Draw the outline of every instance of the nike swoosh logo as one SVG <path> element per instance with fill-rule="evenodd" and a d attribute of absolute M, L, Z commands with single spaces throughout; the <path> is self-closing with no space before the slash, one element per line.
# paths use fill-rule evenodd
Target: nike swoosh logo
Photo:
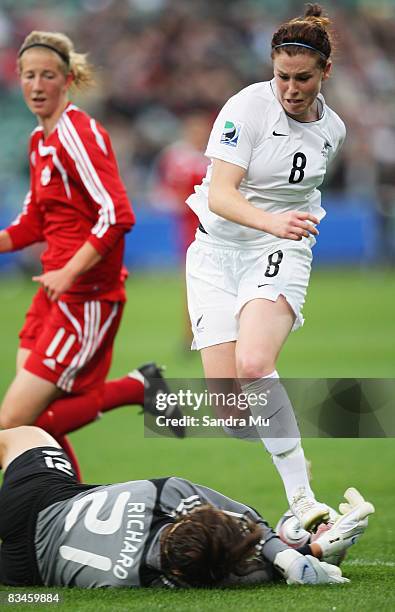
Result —
<path fill-rule="evenodd" d="M 204 315 L 201 315 L 198 319 L 196 325 L 197 328 L 202 320 L 203 316 Z"/>
<path fill-rule="evenodd" d="M 271 285 L 268 283 L 266 284 L 262 284 L 258 285 L 258 288 L 266 286 L 267 286 Z"/>
<path fill-rule="evenodd" d="M 270 421 L 270 419 L 271 419 L 275 416 L 281 411 L 283 407 L 282 406 L 276 410 L 273 414 L 267 417 L 265 417 L 266 419 Z"/>
<path fill-rule="evenodd" d="M 304 565 L 301 578 L 303 581 L 305 576 L 306 570 L 310 570 L 310 566 L 308 565 Z"/>
<path fill-rule="evenodd" d="M 275 131 L 273 131 L 273 135 L 276 136 L 285 136 L 285 137 L 289 135 L 286 134 L 278 133 Z"/>

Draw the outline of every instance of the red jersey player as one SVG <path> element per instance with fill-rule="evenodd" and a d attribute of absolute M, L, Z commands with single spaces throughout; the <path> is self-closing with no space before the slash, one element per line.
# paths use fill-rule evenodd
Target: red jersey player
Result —
<path fill-rule="evenodd" d="M 180 139 L 164 149 L 156 162 L 153 196 L 157 202 L 164 203 L 176 212 L 179 220 L 179 244 L 183 263 L 184 262 L 186 249 L 194 240 L 199 221 L 196 215 L 186 204 L 186 200 L 193 191 L 195 186 L 200 184 L 206 173 L 209 160 L 204 154 L 208 137 L 212 126 L 213 115 L 210 110 L 198 107 L 193 107 L 184 111 L 182 119 L 182 131 Z"/>
<path fill-rule="evenodd" d="M 116 381 L 104 382 L 111 363 L 113 342 L 119 326 L 126 297 L 124 283 L 127 273 L 123 266 L 124 236 L 134 224 L 134 215 L 121 179 L 108 134 L 98 122 L 69 102 L 68 93 L 71 86 L 80 86 L 92 83 L 92 71 L 84 55 L 76 53 L 69 38 L 62 34 L 45 32 L 32 32 L 25 40 L 19 53 L 18 66 L 23 94 L 28 107 L 37 117 L 39 125 L 32 133 L 29 153 L 31 184 L 22 212 L 12 224 L 0 233 L 0 252 L 16 250 L 45 240 L 47 247 L 42 256 L 43 274 L 32 278 L 41 285 L 29 309 L 20 336 L 20 345 L 17 357 L 17 373 L 3 400 L 0 415 L 1 428 L 36 423 L 51 433 L 65 446 L 70 446 L 64 435 L 95 419 L 99 413 L 124 404 L 142 404 L 149 412 L 155 412 L 155 397 L 158 390 L 167 391 L 167 386 L 155 364 L 149 364 Z M 174 434 L 184 436 L 183 428 L 175 428 Z"/>
<path fill-rule="evenodd" d="M 164 149 L 159 156 L 156 163 L 152 198 L 154 202 L 174 211 L 177 216 L 178 228 L 178 249 L 181 261 L 184 265 L 186 251 L 194 240 L 199 221 L 197 217 L 190 207 L 186 205 L 186 200 L 194 190 L 195 185 L 199 185 L 206 174 L 209 159 L 204 154 L 204 152 L 212 124 L 213 115 L 211 110 L 201 107 L 192 107 L 184 111 L 182 119 L 182 130 L 180 138 L 175 142 Z M 188 353 L 192 342 L 192 337 L 185 295 L 184 306 L 184 317 L 183 344 Z"/>

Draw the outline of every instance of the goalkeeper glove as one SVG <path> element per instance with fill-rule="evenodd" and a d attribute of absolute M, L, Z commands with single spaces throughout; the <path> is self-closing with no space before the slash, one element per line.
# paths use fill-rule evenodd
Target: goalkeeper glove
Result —
<path fill-rule="evenodd" d="M 343 578 L 340 568 L 318 560 L 310 555 L 305 556 L 292 549 L 287 549 L 278 553 L 274 560 L 274 566 L 283 576 L 288 584 L 336 584 L 349 582 L 348 578 Z"/>
<path fill-rule="evenodd" d="M 368 516 L 375 511 L 373 505 L 369 502 L 365 501 L 361 494 L 354 488 L 348 488 L 344 495 L 348 503 L 340 503 L 339 508 L 341 514 L 330 529 L 326 531 L 315 540 L 315 543 L 319 545 L 322 551 L 322 560 L 327 560 L 334 559 L 348 548 L 357 542 L 368 526 Z"/>

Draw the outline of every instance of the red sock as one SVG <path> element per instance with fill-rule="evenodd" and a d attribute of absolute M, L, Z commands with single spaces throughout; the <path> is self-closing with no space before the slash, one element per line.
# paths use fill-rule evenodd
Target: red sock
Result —
<path fill-rule="evenodd" d="M 126 405 L 135 404 L 144 405 L 144 384 L 140 378 L 135 378 L 130 376 L 126 376 L 119 379 L 109 381 L 104 384 L 104 389 L 102 399 L 101 411 L 105 412 L 114 408 Z"/>
<path fill-rule="evenodd" d="M 45 411 L 36 420 L 35 425 L 42 428 L 56 438 L 72 432 L 96 420 L 100 412 L 104 412 L 120 406 L 131 404 L 144 404 L 144 384 L 140 379 L 127 376 L 122 378 L 107 382 L 98 390 L 91 391 L 80 395 L 67 395 L 51 403 Z"/>
<path fill-rule="evenodd" d="M 72 446 L 69 440 L 66 436 L 61 436 L 57 438 L 57 441 L 61 446 L 68 456 L 73 467 L 76 473 L 78 481 L 82 483 L 82 476 L 78 461 L 76 455 Z"/>
<path fill-rule="evenodd" d="M 60 437 L 72 432 L 93 421 L 96 420 L 101 409 L 103 393 L 102 388 L 98 391 L 92 391 L 79 395 L 67 395 L 51 403 L 48 407 L 38 418 L 34 424 L 42 428 L 59 440 Z"/>

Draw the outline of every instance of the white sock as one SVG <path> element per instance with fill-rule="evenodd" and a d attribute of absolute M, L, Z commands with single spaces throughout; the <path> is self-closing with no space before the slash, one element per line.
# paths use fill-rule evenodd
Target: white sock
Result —
<path fill-rule="evenodd" d="M 304 487 L 307 496 L 314 498 L 314 495 L 310 486 L 305 457 L 300 441 L 300 433 L 294 415 L 292 406 L 287 393 L 283 385 L 280 383 L 272 388 L 272 399 L 277 405 L 282 406 L 283 419 L 283 423 L 280 423 L 280 427 L 284 425 L 285 431 L 289 431 L 289 436 L 293 435 L 295 437 L 288 437 L 284 438 L 280 437 L 270 438 L 260 437 L 267 450 L 272 456 L 272 460 L 278 471 L 283 482 L 288 501 L 290 504 L 298 488 Z M 279 376 L 276 370 L 270 374 L 242 387 L 245 394 L 253 393 L 257 395 L 267 388 L 267 379 L 278 379 Z M 274 400 L 273 396 L 274 392 L 276 395 Z M 263 433 L 263 429 L 259 430 Z"/>
<path fill-rule="evenodd" d="M 296 446 L 289 452 L 278 455 L 272 455 L 272 459 L 282 479 L 289 504 L 291 504 L 293 498 L 296 492 L 300 487 L 304 487 L 307 496 L 314 498 L 314 494 L 310 486 L 307 470 L 306 462 L 303 449 L 299 441 Z"/>

